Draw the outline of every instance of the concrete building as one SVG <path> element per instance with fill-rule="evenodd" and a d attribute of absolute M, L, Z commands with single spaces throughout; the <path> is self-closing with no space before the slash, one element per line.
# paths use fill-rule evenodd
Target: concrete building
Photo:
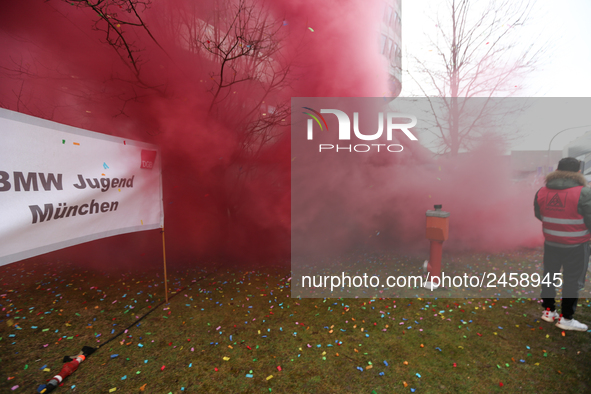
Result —
<path fill-rule="evenodd" d="M 380 37 L 379 46 L 381 53 L 389 60 L 389 89 L 390 97 L 398 97 L 402 89 L 401 82 L 401 60 L 402 56 L 401 49 L 401 0 L 386 0 L 384 3 L 384 9 L 379 31 Z"/>

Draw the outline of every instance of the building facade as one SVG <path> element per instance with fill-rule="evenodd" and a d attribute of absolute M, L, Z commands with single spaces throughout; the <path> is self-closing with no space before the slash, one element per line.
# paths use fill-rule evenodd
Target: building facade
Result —
<path fill-rule="evenodd" d="M 388 89 L 391 97 L 398 97 L 402 88 L 401 82 L 402 66 L 401 61 L 402 57 L 401 46 L 401 0 L 386 0 L 384 4 L 382 20 L 380 26 L 379 37 L 379 49 L 383 55 L 388 59 L 389 67 L 389 78 Z"/>

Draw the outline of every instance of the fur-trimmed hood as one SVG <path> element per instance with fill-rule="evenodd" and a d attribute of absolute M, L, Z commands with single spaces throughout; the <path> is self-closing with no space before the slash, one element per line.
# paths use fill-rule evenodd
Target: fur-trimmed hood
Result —
<path fill-rule="evenodd" d="M 556 170 L 546 176 L 546 187 L 554 189 L 562 189 L 579 186 L 587 186 L 588 183 L 586 179 L 580 172 L 576 172 Z"/>

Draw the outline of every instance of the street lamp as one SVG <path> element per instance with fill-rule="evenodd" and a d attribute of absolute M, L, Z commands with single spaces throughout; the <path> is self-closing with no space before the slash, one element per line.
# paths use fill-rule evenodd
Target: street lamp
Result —
<path fill-rule="evenodd" d="M 551 145 L 555 137 L 562 133 L 562 132 L 567 131 L 573 129 L 581 128 L 586 127 L 591 127 L 591 125 L 586 125 L 584 126 L 580 126 L 572 127 L 565 129 L 562 130 L 555 134 L 550 141 L 548 149 L 547 160 L 547 165 L 545 169 L 544 174 L 547 174 L 547 171 L 549 167 Z"/>

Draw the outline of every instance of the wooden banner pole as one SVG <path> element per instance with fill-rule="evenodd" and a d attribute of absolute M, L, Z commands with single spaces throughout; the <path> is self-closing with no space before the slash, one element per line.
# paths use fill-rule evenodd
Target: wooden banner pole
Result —
<path fill-rule="evenodd" d="M 166 260 L 165 243 L 165 239 L 164 226 L 162 226 L 162 231 L 161 229 L 162 236 L 163 252 L 164 272 L 165 295 L 165 300 L 167 304 L 168 302 L 168 298 L 167 281 L 167 277 Z"/>

